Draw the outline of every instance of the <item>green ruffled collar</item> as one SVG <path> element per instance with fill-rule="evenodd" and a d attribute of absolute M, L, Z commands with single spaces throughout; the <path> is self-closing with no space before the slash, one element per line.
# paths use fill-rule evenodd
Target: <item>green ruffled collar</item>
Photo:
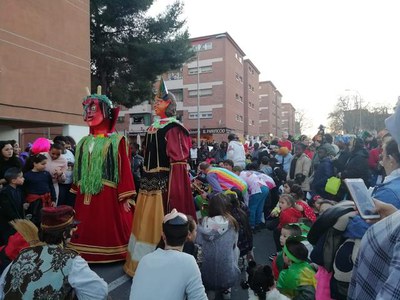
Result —
<path fill-rule="evenodd" d="M 153 128 L 159 129 L 164 127 L 168 125 L 168 124 L 175 123 L 180 123 L 176 118 L 175 116 L 171 117 L 165 118 L 162 119 L 158 117 L 155 117 L 154 121 L 152 125 Z"/>

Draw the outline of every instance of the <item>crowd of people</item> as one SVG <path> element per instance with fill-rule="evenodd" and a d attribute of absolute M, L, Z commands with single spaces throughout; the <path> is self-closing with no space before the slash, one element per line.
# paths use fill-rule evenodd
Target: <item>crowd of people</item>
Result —
<path fill-rule="evenodd" d="M 103 136 L 89 137 L 77 146 L 71 137 L 57 136 L 51 141 L 39 138 L 22 153 L 17 141 L 0 141 L 0 272 L 0 298 L 42 298 L 75 294 L 78 298 L 103 299 L 107 297 L 107 284 L 90 269 L 87 262 L 100 262 L 109 254 L 113 261 L 127 258 L 123 270 L 133 278 L 129 299 L 230 299 L 231 289 L 241 281 L 242 271 L 246 270 L 248 280 L 240 282 L 243 288 L 250 288 L 256 299 L 396 299 L 399 292 L 398 275 L 399 221 L 400 195 L 399 108 L 387 121 L 387 128 L 376 134 L 365 132 L 358 135 L 331 135 L 321 126 L 314 137 L 301 136 L 295 140 L 286 133 L 277 139 L 242 143 L 235 133 L 228 134 L 228 142 L 198 145 L 191 142 L 187 131 L 174 117 L 174 96 L 166 90 L 156 99 L 155 110 L 160 119 L 150 127 L 142 148 L 137 143 L 130 144 L 129 161 L 121 161 L 130 168 L 129 177 L 112 157 L 120 161 L 125 143 L 115 135 L 107 142 Z M 93 229 L 79 232 L 79 220 L 86 229 L 94 209 L 105 216 L 99 205 L 105 196 L 122 204 L 107 204 L 108 210 L 124 208 L 129 217 L 121 222 L 106 223 L 108 227 L 123 226 L 125 233 L 116 242 L 123 251 L 105 254 L 100 252 L 102 235 L 92 238 Z M 374 225 L 359 215 L 344 180 L 350 178 L 361 178 L 369 191 L 382 221 Z M 254 234 L 264 234 L 269 229 L 274 239 L 276 251 L 264 254 L 268 264 L 261 264 L 254 261 L 253 240 Z M 91 179 L 87 179 L 91 159 L 103 169 L 103 175 L 91 173 Z M 90 147 L 99 153 L 108 153 L 103 163 L 90 156 Z M 127 228 L 126 223 L 132 219 L 129 202 L 136 202 L 132 227 Z M 127 187 L 114 196 L 112 191 L 124 183 Z M 86 100 L 89 112 L 94 98 L 92 94 Z M 119 218 L 114 211 L 107 218 Z M 96 175 L 102 180 L 97 186 Z M 49 262 L 47 270 L 42 261 Z M 106 236 L 115 236 L 111 230 Z M 94 244 L 88 246 L 85 238 Z"/>

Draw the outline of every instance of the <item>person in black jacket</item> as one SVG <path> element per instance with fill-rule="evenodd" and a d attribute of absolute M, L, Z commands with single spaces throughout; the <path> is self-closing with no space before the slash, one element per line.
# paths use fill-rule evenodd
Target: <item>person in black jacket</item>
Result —
<path fill-rule="evenodd" d="M 369 187 L 370 183 L 371 176 L 370 171 L 368 164 L 368 160 L 369 154 L 367 150 L 365 149 L 363 140 L 361 138 L 357 138 L 353 140 L 353 144 L 351 147 L 350 155 L 346 163 L 342 172 L 338 174 L 342 180 L 348 178 L 359 178 L 363 179 L 366 186 Z M 343 195 L 346 193 L 347 189 L 342 182 L 340 194 Z M 347 193 L 349 198 L 351 196 Z"/>
<path fill-rule="evenodd" d="M 9 237 L 15 233 L 15 229 L 8 223 L 15 219 L 24 219 L 23 200 L 23 194 L 20 186 L 22 186 L 24 182 L 24 178 L 22 172 L 17 168 L 14 167 L 9 169 L 5 173 L 5 178 L 8 184 L 0 191 L 0 245 L 5 245 L 7 242 Z"/>

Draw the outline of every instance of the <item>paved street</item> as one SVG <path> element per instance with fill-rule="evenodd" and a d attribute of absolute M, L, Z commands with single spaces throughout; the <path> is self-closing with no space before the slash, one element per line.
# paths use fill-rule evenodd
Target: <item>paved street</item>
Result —
<path fill-rule="evenodd" d="M 104 278 L 109 285 L 110 296 L 115 300 L 124 300 L 129 298 L 131 283 L 131 279 L 125 275 L 122 269 L 123 263 L 119 262 L 120 263 L 106 264 L 92 264 L 91 268 L 103 278 Z M 275 247 L 273 243 L 272 233 L 265 229 L 254 236 L 254 249 L 256 262 L 264 264 L 267 263 L 269 254 L 275 251 Z M 248 292 L 238 285 L 232 289 L 232 300 L 243 300 L 248 299 Z M 241 277 L 245 278 L 245 272 L 243 272 Z"/>

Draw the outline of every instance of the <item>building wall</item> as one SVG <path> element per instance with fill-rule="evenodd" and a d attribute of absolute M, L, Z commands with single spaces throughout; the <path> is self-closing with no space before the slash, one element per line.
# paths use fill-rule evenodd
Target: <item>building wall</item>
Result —
<path fill-rule="evenodd" d="M 244 96 L 244 113 L 245 117 L 244 124 L 245 135 L 249 136 L 249 138 L 253 137 L 257 137 L 260 135 L 259 118 L 260 111 L 259 110 L 259 71 L 249 59 L 244 60 Z"/>
<path fill-rule="evenodd" d="M 282 131 L 281 126 L 281 102 L 282 96 L 271 81 L 264 81 L 260 83 L 259 87 L 260 123 L 260 131 L 261 135 L 268 136 L 280 136 Z"/>
<path fill-rule="evenodd" d="M 295 109 L 291 103 L 282 103 L 282 130 L 287 131 L 291 136 L 295 135 Z"/>
<path fill-rule="evenodd" d="M 202 138 L 209 138 L 218 142 L 226 140 L 230 131 L 234 131 L 240 137 L 257 138 L 260 134 L 265 136 L 281 134 L 281 100 L 282 96 L 271 81 L 259 82 L 260 72 L 250 59 L 244 58 L 245 54 L 228 33 L 193 38 L 191 41 L 193 46 L 201 49 L 193 59 L 185 64 L 180 70 L 172 70 L 163 76 L 168 89 L 172 92 L 180 95 L 177 105 L 177 114 L 182 117 L 182 121 L 189 130 L 194 141 L 197 137 L 197 90 L 203 92 L 208 90 L 208 94 L 200 96 L 200 130 Z M 118 125 L 121 130 L 129 128 L 130 134 L 138 134 L 143 126 L 139 124 L 133 126 L 131 123 L 133 116 L 144 115 L 152 116 L 152 108 L 145 102 L 130 109 L 121 110 L 120 116 L 126 116 Z M 201 70 L 198 78 L 197 67 Z"/>
<path fill-rule="evenodd" d="M 61 125 L 67 124 L 83 125 L 81 100 L 85 95 L 85 87 L 90 87 L 90 50 L 89 27 L 89 0 L 77 0 L 63 1 L 43 0 L 27 1 L 1 0 L 0 5 L 0 124 L 6 124 L 11 120 L 18 121 L 12 123 L 13 128 Z M 29 121 L 37 124 L 18 124 L 19 121 Z"/>

